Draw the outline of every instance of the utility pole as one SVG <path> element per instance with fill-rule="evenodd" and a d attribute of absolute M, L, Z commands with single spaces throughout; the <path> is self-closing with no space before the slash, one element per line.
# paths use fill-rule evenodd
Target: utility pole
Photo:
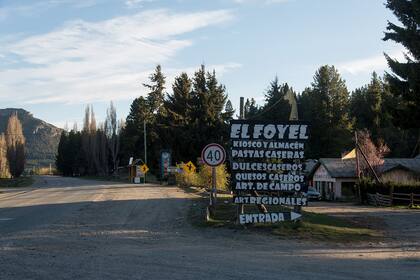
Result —
<path fill-rule="evenodd" d="M 359 184 L 360 182 L 360 165 L 358 151 L 359 148 L 358 141 L 357 131 L 355 131 L 355 146 L 356 164 L 356 173 L 358 180 Z M 362 201 L 360 185 L 358 187 L 358 191 L 359 201 L 360 203 L 364 202 Z"/>
<path fill-rule="evenodd" d="M 144 120 L 144 162 L 147 166 L 147 146 L 146 129 L 146 120 Z M 146 172 L 144 175 L 144 183 L 146 183 Z"/>
<path fill-rule="evenodd" d="M 240 97 L 240 114 L 239 118 L 242 119 L 246 118 L 244 116 L 244 97 Z"/>

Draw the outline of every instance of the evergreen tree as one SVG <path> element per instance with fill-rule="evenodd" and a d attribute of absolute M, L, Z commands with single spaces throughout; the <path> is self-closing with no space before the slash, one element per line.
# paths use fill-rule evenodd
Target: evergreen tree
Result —
<path fill-rule="evenodd" d="M 370 130 L 372 139 L 376 143 L 377 140 L 382 137 L 380 129 L 386 125 L 386 115 L 383 110 L 384 109 L 382 97 L 384 94 L 384 84 L 374 71 L 371 81 L 368 85 L 354 91 L 350 99 L 350 114 L 355 122 L 355 129 L 360 130 L 366 129 Z"/>
<path fill-rule="evenodd" d="M 139 158 L 144 159 L 144 123 L 148 121 L 149 114 L 146 99 L 142 96 L 135 99 L 132 103 L 130 107 L 130 111 L 126 119 L 126 124 L 124 128 L 121 132 L 121 158 L 122 162 L 127 163 L 130 157 Z"/>
<path fill-rule="evenodd" d="M 245 103 L 244 106 L 244 115 L 245 119 L 251 119 L 255 117 L 259 114 L 260 110 L 254 98 L 249 99 L 247 98 Z"/>
<path fill-rule="evenodd" d="M 225 107 L 224 115 L 225 115 L 227 116 L 223 118 L 229 120 L 233 117 L 233 116 L 235 112 L 234 108 L 233 107 L 232 102 L 229 100 L 227 100 Z"/>
<path fill-rule="evenodd" d="M 171 149 L 172 153 L 172 157 L 178 161 L 189 161 L 191 156 L 190 152 L 192 127 L 192 82 L 186 73 L 181 73 L 181 75 L 175 78 L 172 88 L 173 93 L 168 95 L 164 103 L 165 110 L 160 121 L 161 125 L 161 137 L 165 147 Z"/>
<path fill-rule="evenodd" d="M 147 95 L 147 103 L 150 115 L 149 117 L 152 118 L 153 114 L 157 113 L 163 103 L 164 99 L 165 91 L 164 93 L 165 87 L 165 81 L 166 79 L 162 72 L 161 66 L 157 65 L 154 73 L 149 76 L 150 83 L 148 84 L 144 83 L 143 86 L 150 90 Z"/>
<path fill-rule="evenodd" d="M 302 94 L 299 99 L 301 119 L 311 122 L 311 135 L 307 153 L 309 157 L 319 158 L 320 157 L 337 157 L 344 151 L 349 149 L 352 144 L 351 122 L 348 114 L 349 94 L 345 84 L 335 67 L 326 65 L 319 68 L 314 77 L 314 81 L 311 88 L 307 88 Z"/>
<path fill-rule="evenodd" d="M 142 85 L 149 90 L 146 97 L 140 97 L 135 99 L 131 105 L 130 112 L 126 120 L 126 127 L 121 133 L 122 157 L 122 161 L 128 161 L 129 157 L 145 158 L 144 151 L 144 124 L 146 124 L 147 158 L 150 167 L 155 168 L 159 159 L 160 150 L 162 149 L 162 145 L 161 138 L 159 136 L 161 129 L 158 124 L 162 114 L 165 114 L 163 105 L 165 93 L 165 81 L 166 79 L 162 72 L 160 64 L 156 68 L 154 73 L 149 76 L 149 83 L 145 83 Z"/>
<path fill-rule="evenodd" d="M 215 71 L 211 72 L 207 72 L 203 64 L 194 74 L 192 81 L 190 123 L 189 138 L 190 147 L 188 151 L 188 156 L 191 161 L 199 156 L 202 148 L 207 144 L 211 142 L 225 143 L 227 141 L 228 123 L 233 115 L 233 111 L 226 111 L 225 106 L 227 101 L 227 97 L 224 86 L 218 82 Z"/>
<path fill-rule="evenodd" d="M 69 134 L 65 131 L 64 130 L 61 134 L 56 157 L 56 166 L 57 170 L 63 174 L 65 176 L 72 175 L 70 174 L 69 173 L 69 169 L 72 168 L 68 166 L 67 150 L 69 147 L 68 142 L 68 138 L 67 134 Z"/>
<path fill-rule="evenodd" d="M 289 121 L 291 107 L 287 99 L 286 100 L 286 95 L 291 91 L 294 95 L 293 89 L 289 87 L 287 83 L 281 85 L 279 82 L 277 75 L 271 83 L 265 95 L 265 104 L 261 110 L 262 112 L 259 118 L 266 120 L 276 121 L 281 122 L 285 122 Z"/>
<path fill-rule="evenodd" d="M 415 128 L 420 129 L 420 60 L 420 1 L 414 0 L 387 0 L 386 6 L 390 9 L 402 24 L 402 27 L 388 21 L 387 31 L 383 40 L 391 40 L 401 44 L 407 49 L 406 62 L 400 62 L 385 55 L 389 65 L 393 73 L 391 74 L 387 73 L 386 76 L 389 82 L 391 91 L 396 98 L 396 105 L 393 110 L 394 121 L 397 126 L 405 128 Z"/>

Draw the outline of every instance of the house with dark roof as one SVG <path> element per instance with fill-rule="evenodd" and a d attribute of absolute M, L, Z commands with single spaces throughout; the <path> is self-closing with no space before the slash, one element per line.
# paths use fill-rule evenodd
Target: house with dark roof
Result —
<path fill-rule="evenodd" d="M 349 159 L 333 158 L 321 158 L 308 174 L 308 176 L 313 187 L 320 192 L 323 198 L 329 200 L 334 200 L 352 197 L 356 196 L 356 192 L 355 185 L 358 179 L 356 175 L 356 160 L 353 158 Z M 404 183 L 418 181 L 420 180 L 420 158 L 385 158 L 383 164 L 375 168 L 381 181 L 390 181 L 400 183 Z"/>

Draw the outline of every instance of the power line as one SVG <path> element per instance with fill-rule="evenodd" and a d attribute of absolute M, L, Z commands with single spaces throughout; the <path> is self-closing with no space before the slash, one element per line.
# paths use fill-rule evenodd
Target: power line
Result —
<path fill-rule="evenodd" d="M 247 118 L 248 119 L 254 119 L 261 116 L 262 115 L 268 112 L 274 108 L 279 103 L 284 100 L 284 99 L 279 98 L 281 99 L 278 99 L 275 103 L 265 110 L 251 117 Z"/>

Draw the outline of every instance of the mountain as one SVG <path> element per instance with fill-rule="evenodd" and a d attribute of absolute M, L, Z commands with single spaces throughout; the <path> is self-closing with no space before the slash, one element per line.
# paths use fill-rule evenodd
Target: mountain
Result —
<path fill-rule="evenodd" d="M 17 112 L 19 120 L 21 121 L 24 135 L 26 140 L 25 146 L 26 162 L 26 168 L 30 169 L 34 167 L 48 167 L 50 164 L 55 165 L 55 158 L 61 133 L 63 130 L 42 120 L 36 118 L 29 112 L 23 109 L 8 108 L 6 109 L 0 109 L 0 133 L 5 132 L 7 126 L 7 122 L 10 115 Z"/>

